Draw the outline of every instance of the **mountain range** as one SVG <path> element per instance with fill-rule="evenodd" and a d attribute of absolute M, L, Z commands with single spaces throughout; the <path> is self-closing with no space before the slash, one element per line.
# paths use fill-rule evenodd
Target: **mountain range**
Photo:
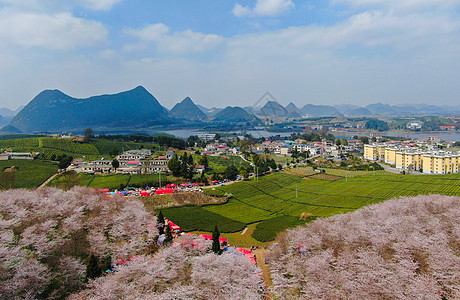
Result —
<path fill-rule="evenodd" d="M 176 104 L 169 112 L 172 116 L 179 119 L 195 121 L 204 121 L 208 119 L 208 117 L 206 113 L 199 109 L 189 97 L 186 97 L 184 100 L 179 103 Z"/>
<path fill-rule="evenodd" d="M 447 107 L 423 104 L 413 105 L 392 105 L 377 103 L 362 107 L 350 104 L 334 105 L 336 106 L 307 104 L 302 107 L 297 107 L 292 101 L 285 107 L 275 101 L 268 101 L 261 107 L 244 107 L 208 108 L 195 104 L 191 98 L 187 97 L 176 105 L 169 111 L 159 103 L 157 99 L 141 85 L 131 90 L 111 95 L 103 95 L 82 99 L 73 98 L 58 90 L 46 90 L 40 93 L 18 112 L 7 109 L 0 109 L 7 116 L 0 115 L 0 126 L 4 126 L 1 132 L 22 132 L 26 133 L 41 132 L 81 131 L 86 128 L 101 129 L 141 129 L 157 127 L 168 127 L 192 126 L 202 124 L 213 124 L 219 127 L 235 124 L 257 125 L 262 123 L 259 117 L 264 118 L 274 117 L 283 118 L 299 118 L 333 116 L 357 117 L 370 116 L 411 116 L 434 115 L 460 115 L 460 106 L 454 107 Z"/>
<path fill-rule="evenodd" d="M 144 88 L 140 86 L 132 90 L 112 95 L 106 95 L 96 96 L 84 99 L 73 98 L 65 94 L 58 90 L 45 90 L 38 95 L 21 110 L 14 118 L 11 122 L 12 126 L 24 132 L 36 132 L 70 130 L 80 130 L 86 128 L 140 128 L 160 124 L 166 124 L 172 122 L 167 111 L 160 105 L 156 98 L 152 95 Z"/>

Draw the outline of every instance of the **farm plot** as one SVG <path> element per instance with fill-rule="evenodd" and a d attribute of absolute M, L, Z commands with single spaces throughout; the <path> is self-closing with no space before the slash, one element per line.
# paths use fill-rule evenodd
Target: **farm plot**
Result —
<path fill-rule="evenodd" d="M 212 232 L 216 224 L 221 232 L 237 232 L 243 230 L 245 226 L 245 224 L 206 210 L 199 206 L 181 206 L 183 207 L 171 208 L 162 210 L 164 217 L 170 219 L 181 227 L 185 231 L 203 231 Z"/>
<path fill-rule="evenodd" d="M 55 163 L 36 160 L 9 160 L 7 161 L 0 161 L 0 189 L 13 188 L 35 188 L 39 186 L 55 173 L 57 170 L 57 164 Z M 11 172 L 4 172 L 5 169 L 15 166 L 16 170 Z"/>
<path fill-rule="evenodd" d="M 229 193 L 233 195 L 226 204 L 205 206 L 204 209 L 247 224 L 263 221 L 260 224 L 266 224 L 265 220 L 276 219 L 285 216 L 298 219 L 301 213 L 309 213 L 316 217 L 325 217 L 340 213 L 350 212 L 366 205 L 380 202 L 395 197 L 435 193 L 449 195 L 460 195 L 460 174 L 440 176 L 431 175 L 423 176 L 417 176 L 386 174 L 373 175 L 373 171 L 361 176 L 352 177 L 347 180 L 344 178 L 333 181 L 328 181 L 316 179 L 303 180 L 298 176 L 280 173 L 264 177 L 257 181 L 246 181 L 223 187 L 216 188 L 206 192 L 215 195 Z M 261 225 L 256 235 L 265 236 L 273 233 L 273 227 Z M 270 234 L 263 231 L 270 231 Z"/>

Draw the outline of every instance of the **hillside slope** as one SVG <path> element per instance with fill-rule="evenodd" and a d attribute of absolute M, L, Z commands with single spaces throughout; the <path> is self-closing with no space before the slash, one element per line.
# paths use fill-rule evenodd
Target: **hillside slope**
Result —
<path fill-rule="evenodd" d="M 93 128 L 121 128 L 132 127 L 130 128 L 143 127 L 155 124 L 164 124 L 170 122 L 167 111 L 162 107 L 155 97 L 144 88 L 138 85 L 135 89 L 117 94 L 96 96 L 85 99 L 79 99 L 73 98 L 65 94 L 58 90 L 45 90 L 38 95 L 19 112 L 12 121 L 11 125 L 24 132 L 64 131 L 67 130 L 79 130 L 90 127 Z"/>

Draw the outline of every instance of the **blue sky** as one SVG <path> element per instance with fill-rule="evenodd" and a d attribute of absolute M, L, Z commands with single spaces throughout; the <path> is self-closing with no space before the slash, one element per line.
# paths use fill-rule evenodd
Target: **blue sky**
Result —
<path fill-rule="evenodd" d="M 460 66 L 460 0 L 341 0 L 319 1 L 275 0 L 216 1 L 204 0 L 162 1 L 146 0 L 0 0 L 0 107 L 14 108 L 29 101 L 43 89 L 58 89 L 74 97 L 84 98 L 94 95 L 119 92 L 143 85 L 164 105 L 169 108 L 187 96 L 203 106 L 252 105 L 268 90 L 284 105 L 292 101 L 299 106 L 307 104 L 340 104 L 347 103 L 362 105 L 379 102 L 392 104 L 425 103 L 444 105 L 459 105 L 460 85 L 458 81 Z"/>

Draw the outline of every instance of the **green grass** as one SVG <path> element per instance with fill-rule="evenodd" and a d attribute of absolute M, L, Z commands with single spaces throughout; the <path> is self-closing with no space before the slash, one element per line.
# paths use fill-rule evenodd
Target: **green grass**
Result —
<path fill-rule="evenodd" d="M 290 216 L 280 216 L 264 220 L 256 225 L 255 229 L 252 235 L 253 238 L 261 242 L 266 242 L 274 240 L 276 237 L 277 233 L 286 229 L 294 227 L 301 225 L 304 225 L 308 222 L 305 220 L 299 220 L 299 218 Z M 307 220 L 311 221 L 312 219 Z"/>
<path fill-rule="evenodd" d="M 116 175 L 96 175 L 92 181 L 90 182 L 88 186 L 92 188 L 103 189 L 118 189 L 122 183 L 124 186 L 128 186 L 128 185 L 130 181 L 130 175 L 118 174 L 114 174 Z"/>
<path fill-rule="evenodd" d="M 141 143 L 113 141 L 102 139 L 94 139 L 89 143 L 78 143 L 74 142 L 70 139 L 61 139 L 50 137 L 34 137 L 30 138 L 23 138 L 4 140 L 0 141 L 0 149 L 9 149 L 15 152 L 39 152 L 41 159 L 49 160 L 53 155 L 57 156 L 65 154 L 66 155 L 81 158 L 84 156 L 86 160 L 92 160 L 99 159 L 103 157 L 109 157 L 109 152 L 116 148 L 120 153 L 127 150 L 144 148 L 151 149 L 155 148 L 156 144 L 146 143 Z"/>
<path fill-rule="evenodd" d="M 207 194 L 214 195 L 233 194 L 226 205 L 206 206 L 204 209 L 240 222 L 249 224 L 284 216 L 289 216 L 298 219 L 301 213 L 310 213 L 316 217 L 326 217 L 336 214 L 350 212 L 366 205 L 380 202 L 391 198 L 403 196 L 413 196 L 421 194 L 429 194 L 460 195 L 460 174 L 438 176 L 434 175 L 400 175 L 377 172 L 375 176 L 371 172 L 358 176 L 350 176 L 346 181 L 345 177 L 335 181 L 315 179 L 302 180 L 299 176 L 289 174 L 279 173 L 263 177 L 258 181 L 246 181 L 223 187 L 219 187 L 206 191 Z M 268 230 L 272 233 L 272 229 L 259 229 L 259 231 Z M 262 236 L 269 233 L 256 233 Z"/>
<path fill-rule="evenodd" d="M 200 206 L 183 206 L 181 207 L 171 208 L 162 210 L 164 217 L 170 219 L 181 227 L 182 230 L 187 232 L 192 231 L 198 231 L 211 232 L 214 230 L 214 226 L 217 225 L 220 232 L 227 233 L 242 231 L 245 227 L 245 223 L 238 222 L 218 214 L 213 213 L 204 209 Z"/>
<path fill-rule="evenodd" d="M 122 183 L 125 186 L 134 186 L 139 187 L 152 186 L 159 187 L 159 174 L 142 174 L 128 175 L 120 174 L 102 175 L 78 174 L 78 179 L 76 183 L 77 185 L 100 189 L 104 188 L 113 189 L 118 189 Z M 57 176 L 53 181 L 49 183 L 49 186 L 63 186 L 63 181 L 66 179 L 62 176 Z M 169 182 L 173 182 L 175 178 L 171 176 L 167 176 L 163 174 L 161 176 L 161 185 L 163 186 Z"/>
<path fill-rule="evenodd" d="M 57 163 L 47 162 L 36 160 L 9 160 L 5 161 L 0 161 L 0 188 L 35 188 L 39 186 L 55 173 L 57 169 Z M 13 175 L 8 175 L 7 173 L 3 173 L 3 169 L 12 167 L 13 165 L 19 169 L 11 173 L 9 173 Z M 13 178 L 6 179 L 5 175 L 6 176 L 12 176 Z"/>
<path fill-rule="evenodd" d="M 232 165 L 236 166 L 239 169 L 241 165 L 249 165 L 249 163 L 243 160 L 241 157 L 237 156 L 208 156 L 208 164 L 214 173 L 223 173 L 226 169 L 228 167 Z"/>

